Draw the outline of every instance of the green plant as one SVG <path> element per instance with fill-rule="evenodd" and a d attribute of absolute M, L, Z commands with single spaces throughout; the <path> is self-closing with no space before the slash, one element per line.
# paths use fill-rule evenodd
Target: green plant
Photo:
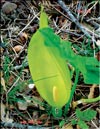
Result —
<path fill-rule="evenodd" d="M 92 57 L 81 56 L 74 53 L 71 48 L 72 43 L 71 42 L 62 40 L 59 36 L 54 33 L 52 29 L 48 26 L 47 17 L 47 15 L 43 12 L 42 8 L 40 19 L 40 27 L 37 31 L 32 37 L 29 45 L 28 52 L 28 61 L 31 74 L 35 84 L 40 94 L 53 108 L 53 113 L 55 117 L 55 115 L 54 110 L 59 112 L 58 114 L 62 114 L 61 110 L 57 110 L 57 108 L 62 108 L 66 103 L 65 110 L 65 115 L 68 111 L 68 109 L 73 97 L 73 95 L 77 85 L 79 73 L 81 72 L 84 78 L 84 83 L 89 84 L 99 84 L 99 71 L 100 69 L 98 60 L 96 58 Z M 75 69 L 76 73 L 75 82 L 71 91 L 71 76 L 69 70 L 66 63 L 66 59 Z"/>
<path fill-rule="evenodd" d="M 28 61 L 31 74 L 35 84 L 40 94 L 51 106 L 55 107 L 60 108 L 65 105 L 68 101 L 70 96 L 71 88 L 71 84 L 70 73 L 68 68 L 66 64 L 66 60 L 65 59 L 61 57 L 60 53 L 59 48 L 54 45 L 57 43 L 61 43 L 60 38 L 60 37 L 54 34 L 51 28 L 48 27 L 47 18 L 46 14 L 42 11 L 41 10 L 40 23 L 40 27 L 38 31 L 32 36 L 28 50 Z M 52 43 L 53 47 L 46 46 L 45 43 L 50 43 L 48 42 Z M 43 31 L 48 31 L 47 33 L 51 36 L 49 37 L 44 35 L 47 34 Z"/>
<path fill-rule="evenodd" d="M 10 70 L 11 66 L 10 68 L 9 65 L 11 61 L 9 57 L 7 56 L 5 56 L 4 59 L 3 69 L 4 73 L 4 77 L 6 81 L 7 82 L 8 82 L 10 75 Z"/>
<path fill-rule="evenodd" d="M 72 119 L 71 121 L 72 125 L 76 125 L 76 124 L 80 126 L 81 129 L 89 129 L 88 125 L 85 123 L 92 120 L 96 115 L 96 111 L 89 109 L 82 111 L 79 110 L 81 109 L 76 109 L 75 115 L 76 113 L 77 121 L 76 119 Z"/>

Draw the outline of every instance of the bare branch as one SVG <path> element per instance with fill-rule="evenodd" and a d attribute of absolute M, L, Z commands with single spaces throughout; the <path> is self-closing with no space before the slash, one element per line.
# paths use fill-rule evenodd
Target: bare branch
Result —
<path fill-rule="evenodd" d="M 68 5 L 64 5 L 66 4 L 61 0 L 58 0 L 58 2 L 63 10 L 67 13 L 70 18 L 72 22 L 74 22 L 77 26 L 85 35 L 86 36 L 89 38 L 92 38 L 90 34 L 86 31 L 82 25 L 80 25 L 79 21 L 76 19 L 67 6 Z"/>

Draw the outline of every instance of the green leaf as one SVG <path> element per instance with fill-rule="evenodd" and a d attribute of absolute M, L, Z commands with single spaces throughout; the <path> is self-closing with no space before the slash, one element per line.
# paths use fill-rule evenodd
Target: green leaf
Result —
<path fill-rule="evenodd" d="M 80 109 L 76 109 L 76 112 L 75 113 L 77 118 L 83 120 L 84 116 L 83 117 L 83 113 L 84 112 L 80 111 Z"/>
<path fill-rule="evenodd" d="M 43 12 L 43 7 L 42 5 L 41 9 L 40 22 L 40 28 L 48 27 L 48 17 L 44 11 Z"/>
<path fill-rule="evenodd" d="M 85 83 L 90 84 L 99 84 L 99 75 L 98 77 L 99 71 L 99 63 L 95 58 L 91 57 L 84 57 L 77 55 L 73 52 L 71 48 L 71 44 L 69 41 L 65 41 L 61 39 L 60 38 L 58 35 L 54 34 L 53 30 L 52 29 L 48 27 L 48 18 L 46 14 L 43 10 L 43 7 L 41 10 L 40 23 L 40 27 L 36 33 L 32 36 L 28 50 L 28 59 L 29 67 L 31 72 L 32 78 L 33 78 L 39 93 L 51 106 L 58 107 L 60 108 L 68 102 L 71 92 L 71 84 L 70 73 L 66 63 L 66 59 L 67 60 L 77 69 L 83 73 Z M 64 95 L 64 99 L 63 97 Z"/>
<path fill-rule="evenodd" d="M 93 119 L 96 115 L 96 111 L 90 109 L 86 109 L 88 110 L 83 111 L 83 116 L 85 117 L 85 121 L 89 121 Z"/>
<path fill-rule="evenodd" d="M 88 84 L 99 84 L 99 69 L 100 71 L 99 63 L 96 58 L 92 57 L 85 57 L 75 54 L 71 48 L 71 42 L 67 41 L 61 40 L 59 36 L 55 34 L 54 33 L 52 29 L 48 27 L 48 28 L 39 29 L 39 30 L 43 36 L 45 40 L 45 44 L 47 47 L 51 47 L 52 51 L 52 53 L 56 54 L 55 49 L 52 48 L 57 48 L 59 51 L 60 52 L 59 55 L 60 56 L 63 58 L 67 59 L 69 63 L 70 63 L 83 74 L 84 80 L 85 83 Z"/>
<path fill-rule="evenodd" d="M 96 115 L 96 111 L 90 109 L 84 110 L 86 111 L 80 111 L 78 108 L 76 111 L 76 115 L 78 119 L 86 121 L 89 121 L 93 119 Z"/>
<path fill-rule="evenodd" d="M 84 79 L 84 82 L 87 84 L 99 84 L 99 75 L 100 67 L 99 62 L 100 64 L 99 60 L 98 62 L 97 59 L 93 57 L 87 57 L 83 56 L 85 57 L 76 54 L 72 51 L 71 47 L 71 43 L 67 41 L 67 42 L 62 40 L 62 50 L 63 48 L 62 53 L 64 54 L 62 54 L 73 66 L 77 69 L 79 69 L 83 75 Z"/>
<path fill-rule="evenodd" d="M 78 124 L 77 123 L 77 122 L 74 118 L 72 121 L 71 119 L 71 124 L 74 125 Z"/>
<path fill-rule="evenodd" d="M 89 128 L 85 122 L 81 120 L 79 120 L 77 124 L 78 124 L 81 129 L 89 129 Z"/>
<path fill-rule="evenodd" d="M 44 28 L 39 28 L 39 29 L 32 37 L 29 45 L 28 52 L 28 61 L 31 74 L 37 89 L 43 99 L 47 102 L 52 106 L 55 107 L 60 108 L 65 105 L 68 101 L 71 93 L 71 83 L 70 72 L 67 65 L 66 64 L 66 59 L 61 57 L 59 47 L 57 46 L 56 48 L 55 44 L 57 43 L 60 44 L 60 37 L 54 34 L 53 30 L 51 28 L 44 26 L 47 25 L 46 22 L 43 26 L 42 24 L 44 15 L 42 12 L 40 19 L 40 27 L 46 27 Z M 49 43 L 49 45 L 45 45 L 48 43 Z M 51 44 L 52 46 L 52 47 L 50 46 Z"/>
<path fill-rule="evenodd" d="M 62 128 L 64 126 L 65 122 L 63 119 L 59 124 L 60 127 Z"/>
<path fill-rule="evenodd" d="M 93 84 L 99 84 L 100 83 L 99 78 L 99 76 L 100 68 L 95 66 L 96 65 L 85 65 L 86 69 L 86 74 L 85 72 L 81 72 L 83 73 L 85 83 L 90 84 L 90 83 Z M 94 58 L 93 60 L 95 61 Z M 97 64 L 97 63 L 96 62 L 96 64 Z"/>

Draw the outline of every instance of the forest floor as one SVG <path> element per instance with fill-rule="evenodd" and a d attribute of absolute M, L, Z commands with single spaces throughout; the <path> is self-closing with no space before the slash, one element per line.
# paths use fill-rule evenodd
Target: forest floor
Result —
<path fill-rule="evenodd" d="M 45 129 L 99 129 L 99 117 L 100 111 L 99 106 L 99 102 L 75 104 L 75 102 L 83 98 L 86 99 L 91 99 L 95 98 L 99 96 L 99 86 L 96 84 L 85 84 L 82 73 L 80 73 L 76 89 L 71 103 L 67 115 L 64 111 L 65 107 L 61 108 L 63 113 L 60 117 L 54 117 L 52 114 L 51 106 L 42 99 L 33 83 L 30 72 L 27 60 L 27 51 L 30 40 L 32 36 L 37 30 L 39 28 L 39 24 L 41 8 L 41 3 L 44 7 L 44 9 L 49 18 L 49 23 L 50 27 L 54 30 L 55 34 L 59 35 L 63 39 L 72 42 L 72 50 L 78 55 L 89 57 L 93 57 L 100 61 L 100 50 L 99 52 L 100 44 L 100 4 L 99 0 L 92 0 L 88 1 L 84 0 L 65 0 L 64 4 L 66 5 L 64 9 L 61 4 L 56 0 L 51 0 L 53 1 L 47 0 L 1 0 L 1 41 L 0 45 L 1 65 L 1 75 L 0 73 L 1 81 L 1 89 L 0 93 L 1 97 L 1 128 L 4 129 L 4 128 L 9 129 L 9 128 L 16 129 L 28 128 L 35 129 L 41 128 Z M 82 119 L 78 118 L 77 113 L 79 111 L 85 111 L 89 109 L 91 109 L 91 113 L 87 112 L 87 114 L 80 112 L 86 115 L 83 116 L 88 117 L 89 115 L 89 120 Z M 75 71 L 72 78 L 72 84 L 74 84 L 75 76 Z M 72 70 L 72 64 L 68 63 L 69 68 Z M 92 120 L 91 114 L 93 115 L 94 112 L 94 116 Z M 66 10 L 66 6 L 67 8 L 67 13 Z M 74 16 L 74 18 L 70 16 Z M 92 80 L 93 79 L 91 75 Z M 32 88 L 29 87 L 32 86 Z"/>

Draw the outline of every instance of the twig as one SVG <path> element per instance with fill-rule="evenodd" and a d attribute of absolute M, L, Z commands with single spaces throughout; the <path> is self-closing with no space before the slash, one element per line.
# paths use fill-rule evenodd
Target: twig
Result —
<path fill-rule="evenodd" d="M 97 0 L 96 3 L 90 8 L 87 10 L 91 11 L 94 6 L 97 6 L 95 5 L 99 2 Z M 88 11 L 86 11 L 84 15 L 83 16 L 83 17 L 87 15 L 88 13 Z"/>
<path fill-rule="evenodd" d="M 6 128 L 7 127 L 12 128 L 13 127 L 23 129 L 27 128 L 28 129 L 48 129 L 48 127 L 46 128 L 47 127 L 38 126 L 40 125 L 36 126 L 27 125 L 16 123 L 9 123 L 1 122 L 1 127 L 5 127 Z M 49 129 L 50 129 L 50 128 L 49 127 Z"/>
<path fill-rule="evenodd" d="M 69 34 L 74 35 L 78 37 L 81 37 L 82 35 L 75 32 L 72 32 L 68 30 L 61 30 L 61 31 Z"/>
<path fill-rule="evenodd" d="M 100 129 L 98 126 L 97 128 L 97 125 L 93 122 L 95 121 L 91 120 L 92 123 L 95 127 L 95 129 Z"/>
<path fill-rule="evenodd" d="M 95 47 L 94 36 L 94 31 L 93 29 L 93 34 L 92 39 L 93 43 L 93 47 L 94 59 L 95 57 Z"/>
<path fill-rule="evenodd" d="M 64 25 L 55 33 L 58 34 L 66 27 L 70 25 L 66 25 L 68 24 L 67 21 L 66 21 Z"/>
<path fill-rule="evenodd" d="M 71 19 L 63 13 L 54 6 L 51 7 L 54 8 L 54 9 L 65 17 L 69 20 Z"/>
<path fill-rule="evenodd" d="M 88 28 L 85 26 L 83 27 L 92 35 L 93 35 L 93 31 Z M 100 38 L 100 35 L 99 35 L 95 33 L 94 32 L 94 36 L 97 38 Z M 94 40 L 96 43 L 95 39 Z M 91 38 L 92 40 L 92 37 Z"/>
<path fill-rule="evenodd" d="M 91 18 L 87 20 L 88 22 L 91 21 L 95 21 L 99 23 L 100 23 L 100 17 L 96 18 Z"/>
<path fill-rule="evenodd" d="M 26 26 L 19 32 L 18 36 L 29 26 L 34 19 L 38 16 L 40 12 L 36 14 Z"/>
<path fill-rule="evenodd" d="M 83 20 L 84 20 L 88 23 L 92 24 L 97 30 L 100 26 L 98 23 L 93 20 L 90 20 L 86 17 L 84 17 Z"/>
<path fill-rule="evenodd" d="M 63 10 L 67 13 L 72 21 L 73 22 L 77 25 L 77 26 L 85 35 L 86 36 L 89 38 L 91 38 L 91 35 L 86 31 L 82 25 L 80 25 L 80 24 L 76 18 L 74 16 L 69 9 L 62 0 L 58 0 L 58 2 Z"/>
<path fill-rule="evenodd" d="M 27 67 L 28 66 L 28 62 L 26 61 L 25 60 L 24 64 L 18 65 L 11 68 L 11 70 L 18 70 L 22 68 L 23 67 Z"/>

